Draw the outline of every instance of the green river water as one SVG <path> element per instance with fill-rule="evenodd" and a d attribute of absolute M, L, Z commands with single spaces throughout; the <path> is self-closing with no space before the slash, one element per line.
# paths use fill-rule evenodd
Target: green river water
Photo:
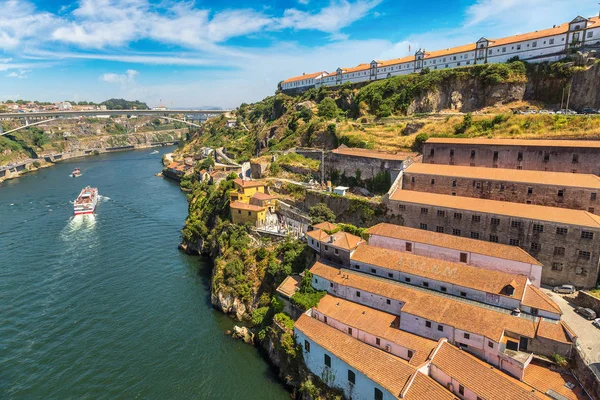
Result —
<path fill-rule="evenodd" d="M 157 155 L 148 150 L 109 154 L 65 162 L 23 177 L 0 184 L 0 399 L 287 399 L 289 395 L 278 382 L 272 371 L 254 348 L 223 334 L 233 326 L 232 320 L 211 308 L 209 296 L 210 265 L 203 259 L 184 255 L 176 249 L 187 212 L 185 196 L 174 183 L 153 175 L 161 170 L 160 155 L 173 149 L 162 148 Z M 94 216 L 72 216 L 72 201 L 86 184 L 98 187 L 101 198 Z M 84 175 L 76 180 L 68 176 L 77 165 Z"/>

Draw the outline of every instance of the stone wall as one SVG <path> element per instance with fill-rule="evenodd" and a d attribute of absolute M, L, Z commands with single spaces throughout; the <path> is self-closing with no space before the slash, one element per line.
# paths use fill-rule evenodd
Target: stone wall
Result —
<path fill-rule="evenodd" d="M 360 170 L 360 180 L 369 180 L 373 178 L 379 173 L 386 172 L 390 172 L 393 182 L 404 167 L 404 160 L 389 160 L 367 157 L 342 154 L 331 152 L 327 154 L 325 168 L 327 176 L 331 176 L 336 170 L 340 175 L 343 174 L 348 177 L 355 177 Z"/>
<path fill-rule="evenodd" d="M 600 257 L 600 230 L 596 229 L 562 225 L 553 222 L 478 213 L 467 209 L 456 209 L 390 200 L 388 204 L 389 213 L 397 216 L 406 226 L 488 241 L 496 241 L 500 243 L 517 245 L 514 241 L 518 241 L 518 245 L 543 264 L 542 283 L 550 285 L 572 284 L 578 287 L 587 288 L 595 286 L 598 273 L 598 265 Z M 584 231 L 593 231 L 593 239 L 583 239 L 580 234 Z M 589 252 L 589 259 L 580 258 L 579 250 Z M 567 228 L 566 234 L 557 234 L 557 228 Z M 539 227 L 534 231 L 534 225 L 542 225 L 541 232 Z"/>
<path fill-rule="evenodd" d="M 510 182 L 510 172 L 504 181 L 466 178 L 413 173 L 409 169 L 404 172 L 403 189 L 416 191 L 504 201 L 583 210 L 600 215 L 600 199 L 597 189 L 580 188 L 517 182 Z"/>
<path fill-rule="evenodd" d="M 593 399 L 600 399 L 600 375 L 599 377 L 600 372 L 595 373 L 592 367 L 597 371 L 600 366 L 596 364 L 589 365 L 586 361 L 581 351 L 575 348 L 573 352 L 572 372 Z"/>
<path fill-rule="evenodd" d="M 597 315 L 600 315 L 600 298 L 594 296 L 584 291 L 580 291 L 576 297 L 572 301 L 575 305 L 591 309 L 595 311 Z"/>
<path fill-rule="evenodd" d="M 381 222 L 400 223 L 396 216 L 386 215 L 386 206 L 382 203 L 363 199 L 333 195 L 327 193 L 307 190 L 305 197 L 302 201 L 297 202 L 296 206 L 306 212 L 312 207 L 320 203 L 326 204 L 336 215 L 336 221 L 346 223 L 352 224 L 359 227 L 369 227 Z"/>
<path fill-rule="evenodd" d="M 450 144 L 425 142 L 423 150 L 423 162 L 447 165 L 475 166 L 482 167 L 532 170 L 577 173 L 586 173 L 600 175 L 600 148 L 540 146 L 493 145 L 483 144 Z"/>

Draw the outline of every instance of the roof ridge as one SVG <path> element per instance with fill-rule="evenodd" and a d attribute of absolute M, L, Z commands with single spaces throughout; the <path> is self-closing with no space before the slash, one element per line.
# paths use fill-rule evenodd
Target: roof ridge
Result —
<path fill-rule="evenodd" d="M 535 293 L 543 300 L 548 304 L 554 309 L 559 311 L 560 314 L 562 314 L 562 311 L 559 306 L 544 293 L 538 288 L 536 286 L 529 284 L 531 285 L 527 285 L 527 288 L 532 288 Z"/>

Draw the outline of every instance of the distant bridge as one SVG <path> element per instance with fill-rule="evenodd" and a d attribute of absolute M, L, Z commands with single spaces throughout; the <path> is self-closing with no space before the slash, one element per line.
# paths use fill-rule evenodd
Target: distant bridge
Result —
<path fill-rule="evenodd" d="M 27 113 L 0 113 L 0 119 L 14 119 L 16 118 L 25 119 L 25 125 L 19 127 L 5 132 L 0 128 L 0 136 L 1 136 L 37 125 L 57 120 L 59 117 L 68 118 L 74 118 L 82 116 L 99 115 L 115 115 L 114 112 L 118 111 L 120 115 L 153 115 L 159 118 L 171 121 L 175 121 L 183 123 L 189 126 L 197 127 L 201 127 L 201 125 L 191 122 L 185 119 L 181 119 L 168 117 L 165 115 L 178 115 L 184 113 L 187 115 L 197 115 L 201 113 L 211 113 L 211 115 L 222 114 L 231 110 L 184 110 L 154 110 L 112 110 L 108 111 L 96 110 L 91 111 L 76 111 Z M 43 119 L 40 121 L 30 123 L 30 119 Z"/>
<path fill-rule="evenodd" d="M 180 114 L 185 115 L 218 115 L 231 112 L 233 110 L 178 110 L 175 109 L 171 110 L 97 110 L 53 111 L 22 113 L 0 113 L 0 119 L 33 118 L 64 117 L 95 116 L 107 116 L 148 115 L 155 115 L 159 116 L 176 115 Z"/>

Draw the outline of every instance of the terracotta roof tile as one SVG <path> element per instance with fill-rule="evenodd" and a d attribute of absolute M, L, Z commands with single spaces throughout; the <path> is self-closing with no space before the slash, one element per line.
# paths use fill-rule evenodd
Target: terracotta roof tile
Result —
<path fill-rule="evenodd" d="M 474 212 L 479 212 L 488 214 L 529 219 L 539 221 L 544 221 L 600 229 L 600 217 L 586 211 L 544 206 L 490 200 L 412 191 L 398 189 L 391 195 L 390 200 L 423 205 L 427 205 Z"/>
<path fill-rule="evenodd" d="M 450 392 L 431 378 L 424 374 L 419 372 L 415 377 L 406 394 L 404 395 L 403 400 L 459 400 Z"/>
<path fill-rule="evenodd" d="M 259 192 L 255 192 L 251 197 L 259 200 L 269 200 L 276 199 L 277 197 L 264 193 Z"/>
<path fill-rule="evenodd" d="M 412 385 L 408 389 L 405 397 L 412 400 L 421 399 L 418 394 L 425 393 L 433 394 L 432 400 L 454 400 L 454 396 L 429 377 L 418 372 L 416 368 L 400 358 L 361 342 L 356 339 L 304 314 L 295 322 L 295 329 L 301 332 L 317 344 L 366 376 L 373 381 L 380 385 L 397 398 L 414 376 L 416 385 L 412 394 Z"/>
<path fill-rule="evenodd" d="M 563 343 L 572 344 L 573 342 L 562 321 L 551 321 L 540 319 L 537 329 L 536 334 L 539 337 L 549 339 Z"/>
<path fill-rule="evenodd" d="M 369 234 L 431 245 L 484 255 L 536 265 L 541 265 L 541 263 L 519 247 L 489 242 L 430 231 L 385 223 L 381 223 L 368 229 Z"/>
<path fill-rule="evenodd" d="M 328 317 L 359 330 L 370 333 L 380 338 L 405 347 L 413 351 L 413 355 L 409 362 L 412 365 L 418 366 L 425 362 L 438 343 L 435 341 L 398 329 L 398 317 L 394 315 L 336 297 L 332 296 L 328 294 L 320 300 L 319 304 L 315 309 Z"/>
<path fill-rule="evenodd" d="M 510 182 L 528 183 L 537 184 L 600 189 L 600 177 L 592 174 L 578 174 L 559 172 L 548 172 L 540 173 L 540 171 L 493 168 L 461 166 L 420 163 L 414 163 L 405 170 L 405 174 L 415 174 L 475 179 Z"/>
<path fill-rule="evenodd" d="M 332 235 L 334 240 L 330 245 L 347 250 L 354 250 L 363 240 L 358 236 L 353 235 L 349 233 L 341 231 L 338 231 Z"/>
<path fill-rule="evenodd" d="M 433 143 L 463 145 L 475 145 L 498 146 L 521 146 L 544 147 L 591 148 L 600 148 L 600 140 L 563 140 L 541 139 L 493 139 L 471 138 L 466 138 L 462 139 L 458 138 L 429 138 L 426 143 Z"/>
<path fill-rule="evenodd" d="M 319 229 L 329 231 L 333 231 L 339 229 L 339 226 L 333 223 L 329 222 L 323 222 L 312 226 L 315 229 Z"/>
<path fill-rule="evenodd" d="M 505 330 L 531 338 L 535 335 L 535 323 L 531 320 L 521 317 L 516 317 L 509 314 L 486 307 L 465 302 L 458 299 L 453 299 L 427 291 L 358 273 L 348 270 L 342 270 L 316 261 L 310 271 L 314 275 L 318 276 L 340 285 L 363 290 L 405 303 L 401 311 L 463 330 L 485 336 L 499 342 Z"/>
<path fill-rule="evenodd" d="M 299 330 L 305 335 L 327 351 L 332 353 L 352 367 L 357 369 L 369 378 L 382 386 L 397 398 L 407 382 L 417 369 L 400 358 L 361 342 L 354 338 L 303 313 L 295 324 L 295 330 Z"/>
<path fill-rule="evenodd" d="M 536 287 L 532 285 L 528 285 L 523 298 L 522 304 L 526 306 L 533 307 L 542 310 L 544 310 L 562 315 L 560 307 L 547 295 L 540 290 Z"/>
<path fill-rule="evenodd" d="M 331 151 L 332 153 L 351 156 L 371 158 L 378 159 L 394 161 L 402 161 L 408 159 L 406 158 L 415 157 L 418 153 L 401 152 L 391 153 L 380 151 L 358 148 L 340 147 Z"/>
<path fill-rule="evenodd" d="M 567 32 L 569 24 L 567 22 L 552 28 L 535 31 L 511 36 L 497 39 L 489 39 L 491 43 L 490 43 L 489 47 L 495 47 L 524 41 L 537 39 L 545 37 L 558 35 L 563 34 Z"/>
<path fill-rule="evenodd" d="M 447 375 L 453 378 L 466 388 L 472 391 L 478 396 L 487 400 L 512 400 L 547 399 L 547 397 L 536 391 L 532 392 L 532 388 L 471 355 L 445 342 L 441 346 L 435 355 L 432 360 L 432 364 L 441 370 Z"/>
<path fill-rule="evenodd" d="M 427 51 L 425 53 L 425 59 L 430 59 L 436 57 L 458 54 L 476 50 L 476 43 L 473 43 L 465 45 L 444 49 L 443 50 Z"/>
<path fill-rule="evenodd" d="M 237 178 L 239 179 L 234 179 L 234 183 L 239 186 L 243 188 L 266 186 L 265 182 L 264 181 L 256 180 L 244 180 Z"/>
<path fill-rule="evenodd" d="M 261 206 L 257 206 L 237 201 L 235 201 L 230 203 L 230 207 L 233 209 L 237 209 L 251 211 L 259 212 L 265 210 L 265 208 Z"/>
<path fill-rule="evenodd" d="M 283 83 L 289 83 L 297 81 L 299 81 L 307 79 L 312 79 L 317 77 L 322 74 L 327 74 L 327 71 L 320 71 L 315 73 L 305 74 L 287 79 L 282 82 Z"/>
<path fill-rule="evenodd" d="M 569 400 L 585 400 L 589 399 L 577 381 L 572 375 L 560 373 L 543 367 L 536 364 L 530 363 L 525 370 L 523 381 L 544 394 L 551 390 L 563 396 Z M 574 385 L 574 389 L 568 389 L 565 385 L 566 383 L 570 383 Z"/>
<path fill-rule="evenodd" d="M 346 250 L 354 250 L 359 244 L 363 242 L 362 238 L 348 233 L 347 232 L 339 231 L 332 234 L 329 234 L 324 231 L 325 230 L 319 229 L 307 232 L 307 236 L 308 236 L 323 243 L 328 245 Z"/>
<path fill-rule="evenodd" d="M 278 286 L 277 291 L 286 296 L 290 298 L 299 290 L 301 279 L 300 275 L 290 275 L 285 278 L 283 282 Z"/>
<path fill-rule="evenodd" d="M 330 235 L 328 234 L 324 231 L 320 229 L 318 229 L 311 231 L 307 232 L 307 236 L 316 240 L 320 242 L 328 240 Z"/>
<path fill-rule="evenodd" d="M 364 244 L 360 244 L 351 257 L 352 261 L 357 261 L 380 267 L 418 276 L 469 288 L 497 295 L 509 297 L 516 299 L 521 299 L 527 285 L 527 276 L 474 267 L 464 264 L 421 256 L 410 253 L 381 248 Z M 500 293 L 508 285 L 514 286 L 514 293 L 511 297 Z"/>

